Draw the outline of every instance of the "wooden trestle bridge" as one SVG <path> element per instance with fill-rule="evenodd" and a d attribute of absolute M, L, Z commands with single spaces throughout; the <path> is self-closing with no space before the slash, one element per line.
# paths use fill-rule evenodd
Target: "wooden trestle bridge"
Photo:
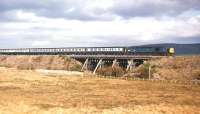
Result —
<path fill-rule="evenodd" d="M 81 71 L 88 70 L 94 71 L 93 72 L 94 75 L 99 67 L 100 68 L 107 66 L 111 66 L 114 67 L 116 65 L 126 69 L 127 70 L 131 70 L 137 66 L 141 64 L 145 61 L 162 58 L 164 56 L 151 56 L 133 55 L 67 55 L 71 58 L 73 58 L 83 63 L 83 65 Z"/>

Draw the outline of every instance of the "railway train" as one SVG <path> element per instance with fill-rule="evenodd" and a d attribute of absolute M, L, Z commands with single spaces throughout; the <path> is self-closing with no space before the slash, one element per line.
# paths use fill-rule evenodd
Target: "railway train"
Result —
<path fill-rule="evenodd" d="M 162 56 L 171 56 L 175 54 L 175 50 L 174 48 L 158 47 L 144 47 L 136 46 L 134 47 L 74 47 L 56 48 L 27 48 L 9 49 L 0 49 L 0 54 L 3 55 L 57 55 L 61 54 L 66 55 L 73 55 L 71 54 L 80 55 L 98 55 L 102 54 L 107 55 L 143 55 Z"/>

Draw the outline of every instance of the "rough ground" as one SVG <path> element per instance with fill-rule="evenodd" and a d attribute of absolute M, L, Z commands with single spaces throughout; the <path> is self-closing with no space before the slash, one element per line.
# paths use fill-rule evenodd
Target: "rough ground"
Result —
<path fill-rule="evenodd" d="M 99 113 L 108 114 L 161 114 L 165 113 L 170 114 L 200 114 L 200 87 L 196 85 L 187 85 L 175 84 L 159 83 L 144 81 L 129 81 L 117 79 L 103 79 L 93 77 L 76 75 L 61 75 L 60 73 L 52 75 L 39 72 L 24 70 L 9 69 L 5 68 L 0 68 L 0 114 L 96 114 L 101 114 Z"/>
<path fill-rule="evenodd" d="M 66 56 L 61 56 L 57 55 L 53 56 L 54 55 L 38 56 L 27 56 L 23 55 L 21 56 L 17 55 L 19 56 L 0 56 L 0 66 L 5 67 L 9 67 L 21 69 L 45 69 L 62 70 L 80 70 L 81 68 L 81 63 L 73 59 L 69 58 Z"/>
<path fill-rule="evenodd" d="M 162 79 L 168 79 L 185 80 L 190 80 L 199 79 L 200 81 L 200 56 L 179 56 L 175 57 L 171 57 L 165 58 L 158 60 L 153 61 L 152 60 L 151 65 L 155 67 L 155 77 Z"/>

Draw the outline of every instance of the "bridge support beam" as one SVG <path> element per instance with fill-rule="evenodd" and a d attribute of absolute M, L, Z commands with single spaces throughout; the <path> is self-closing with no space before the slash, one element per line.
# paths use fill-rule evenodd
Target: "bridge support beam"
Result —
<path fill-rule="evenodd" d="M 82 67 L 81 71 L 88 70 L 89 59 L 87 58 L 84 63 Z"/>
<path fill-rule="evenodd" d="M 98 63 L 97 64 L 97 65 L 94 70 L 93 73 L 94 75 L 99 67 L 101 68 L 103 63 L 103 60 L 101 58 Z"/>
<path fill-rule="evenodd" d="M 128 71 L 133 69 L 134 67 L 135 69 L 135 64 L 133 59 L 129 60 L 128 61 L 127 69 L 126 70 Z"/>
<path fill-rule="evenodd" d="M 119 62 L 118 64 L 117 59 L 114 59 L 113 61 L 112 68 L 117 65 L 119 65 Z"/>

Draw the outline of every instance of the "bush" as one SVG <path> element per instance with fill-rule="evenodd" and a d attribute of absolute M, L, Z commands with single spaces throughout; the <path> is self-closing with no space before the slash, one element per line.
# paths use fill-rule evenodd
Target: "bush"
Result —
<path fill-rule="evenodd" d="M 63 55 L 59 55 L 59 58 L 61 58 L 65 61 L 63 62 L 71 62 L 72 59 L 67 56 Z"/>
<path fill-rule="evenodd" d="M 41 62 L 42 58 L 42 56 L 35 56 L 37 57 L 33 57 L 32 60 L 32 61 L 37 63 Z"/>
<path fill-rule="evenodd" d="M 137 76 L 140 78 L 145 78 L 145 79 L 149 78 L 149 68 L 151 64 L 150 63 L 146 63 L 141 65 L 137 68 L 136 73 L 140 74 Z M 154 72 L 155 74 L 155 66 L 151 66 L 151 79 L 153 74 Z"/>
<path fill-rule="evenodd" d="M 194 77 L 194 79 L 200 80 L 200 70 L 195 70 L 192 72 L 192 76 Z"/>
<path fill-rule="evenodd" d="M 121 76 L 125 73 L 123 69 L 121 67 L 117 66 L 113 67 L 107 67 L 101 68 L 97 70 L 97 74 L 105 76 L 113 76 L 117 77 Z"/>
<path fill-rule="evenodd" d="M 34 70 L 35 69 L 33 64 L 20 64 L 22 65 L 18 65 L 17 68 L 17 69 L 24 70 Z"/>
<path fill-rule="evenodd" d="M 75 64 L 69 69 L 72 71 L 81 71 L 81 67 L 82 69 L 81 65 L 77 64 Z"/>

